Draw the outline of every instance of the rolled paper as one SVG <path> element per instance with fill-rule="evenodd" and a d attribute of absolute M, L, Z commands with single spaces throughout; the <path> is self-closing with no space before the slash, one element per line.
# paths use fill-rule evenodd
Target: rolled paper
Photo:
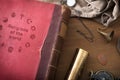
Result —
<path fill-rule="evenodd" d="M 61 27 L 59 32 L 59 36 L 63 38 L 63 40 L 66 36 L 66 34 L 68 27 L 69 20 L 70 18 L 71 12 L 69 8 L 63 5 L 62 8 L 62 16 Z"/>

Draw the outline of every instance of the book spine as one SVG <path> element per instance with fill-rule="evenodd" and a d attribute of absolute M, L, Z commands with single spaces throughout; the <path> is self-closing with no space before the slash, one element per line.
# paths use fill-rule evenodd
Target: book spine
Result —
<path fill-rule="evenodd" d="M 52 50 L 52 53 L 50 62 L 47 74 L 46 80 L 55 80 L 55 79 L 57 68 L 59 62 L 60 54 L 61 56 L 62 44 L 64 43 L 64 39 L 65 39 L 68 26 L 67 26 L 70 16 L 71 12 L 70 12 L 69 8 L 68 8 L 64 6 L 62 6 L 62 18 L 60 28 L 55 42 L 54 46 Z"/>
<path fill-rule="evenodd" d="M 62 46 L 65 36 L 67 29 L 67 25 L 69 18 L 70 14 L 70 10 L 68 8 L 62 7 L 62 11 L 61 12 L 61 7 L 56 5 L 53 13 L 53 16 L 49 31 L 43 46 L 41 53 L 41 59 L 38 70 L 36 77 L 36 80 L 53 80 L 55 79 L 55 75 L 56 73 L 57 67 L 61 52 Z M 63 16 L 62 19 L 63 20 L 59 19 L 62 17 L 61 16 Z"/>

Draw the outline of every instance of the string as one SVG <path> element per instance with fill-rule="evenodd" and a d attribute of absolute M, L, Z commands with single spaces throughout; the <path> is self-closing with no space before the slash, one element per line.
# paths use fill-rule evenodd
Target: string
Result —
<path fill-rule="evenodd" d="M 76 32 L 77 32 L 81 35 L 87 40 L 90 42 L 94 42 L 94 36 L 92 32 L 84 23 L 79 17 L 74 16 L 70 18 L 76 18 L 81 22 L 82 26 L 86 29 L 89 34 L 89 36 L 86 35 L 86 34 L 79 30 L 76 30 Z"/>

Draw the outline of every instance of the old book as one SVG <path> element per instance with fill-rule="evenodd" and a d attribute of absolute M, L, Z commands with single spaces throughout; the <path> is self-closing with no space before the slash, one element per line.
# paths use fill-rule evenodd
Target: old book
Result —
<path fill-rule="evenodd" d="M 42 71 L 42 75 L 39 76 L 41 76 L 45 74 L 46 72 L 44 71 L 48 71 L 47 66 L 50 61 L 50 59 L 52 56 L 53 48 L 56 40 L 57 34 L 59 30 L 59 27 L 61 19 L 61 7 L 54 4 L 50 4 L 36 1 L 32 0 L 1 0 L 0 5 L 0 50 L 0 80 L 35 80 L 38 71 L 39 65 L 39 63 L 42 68 L 41 73 Z"/>
<path fill-rule="evenodd" d="M 36 80 L 55 80 L 56 73 L 59 60 L 61 53 L 62 45 L 64 41 L 66 33 L 68 27 L 67 26 L 70 16 L 71 12 L 70 11 L 67 7 L 63 6 L 62 7 L 62 13 L 61 11 L 62 17 L 61 24 L 59 25 L 60 27 L 59 26 L 59 31 L 55 32 L 56 31 L 52 31 L 54 30 L 56 26 L 52 25 L 55 24 L 58 22 L 56 22 L 57 20 L 56 21 L 57 14 L 54 18 L 53 16 L 53 22 L 54 20 L 53 24 L 51 25 L 51 29 L 50 29 L 44 44 L 43 46 L 41 58 L 41 63 L 40 63 L 38 72 L 36 78 Z M 59 12 L 57 8 L 56 9 L 55 11 Z M 57 36 L 52 36 L 52 35 L 56 35 Z M 49 56 L 46 56 L 47 55 Z"/>

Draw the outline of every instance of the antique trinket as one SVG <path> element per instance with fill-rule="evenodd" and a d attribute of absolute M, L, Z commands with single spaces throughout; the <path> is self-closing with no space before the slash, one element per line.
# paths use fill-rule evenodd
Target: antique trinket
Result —
<path fill-rule="evenodd" d="M 98 71 L 94 73 L 92 70 L 90 73 L 90 80 L 120 80 L 120 78 L 116 78 L 113 76 L 114 75 L 109 72 L 102 70 Z"/>

